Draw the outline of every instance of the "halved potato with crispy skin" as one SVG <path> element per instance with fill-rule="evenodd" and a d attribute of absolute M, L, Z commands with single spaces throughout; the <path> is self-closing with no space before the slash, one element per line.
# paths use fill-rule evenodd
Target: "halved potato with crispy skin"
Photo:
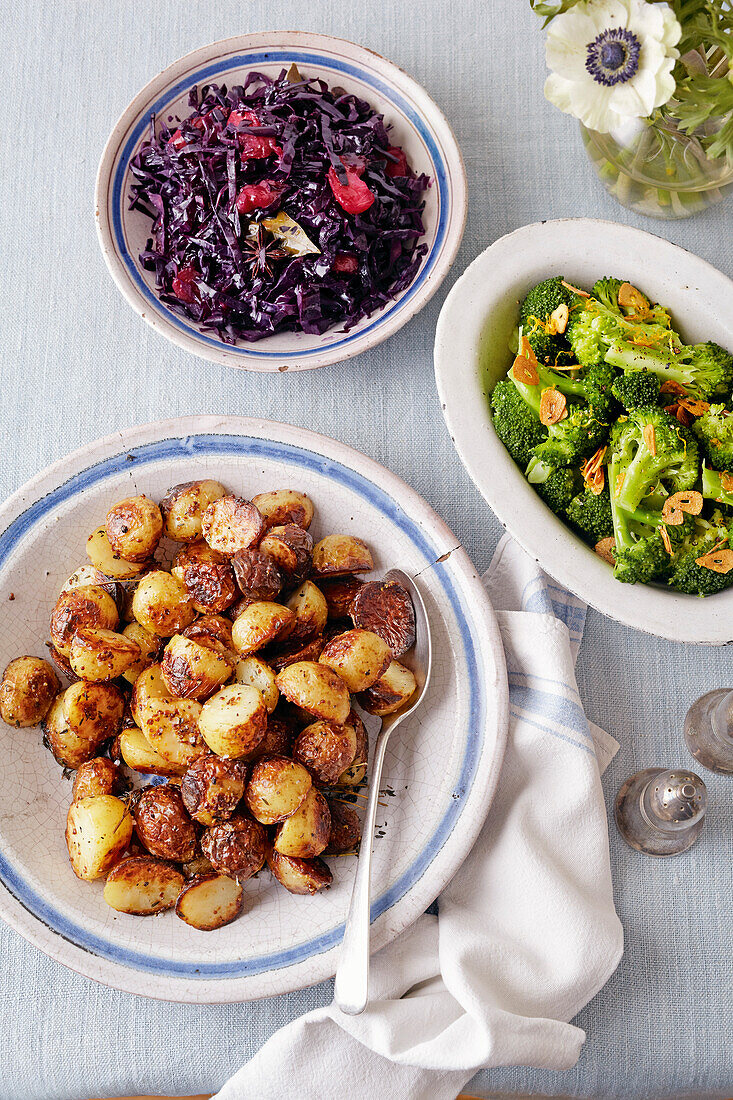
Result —
<path fill-rule="evenodd" d="M 143 706 L 152 700 L 169 699 L 173 697 L 163 678 L 160 664 L 156 663 L 151 665 L 142 672 L 135 681 L 130 703 L 130 708 L 133 720 L 140 726 L 140 713 Z"/>
<path fill-rule="evenodd" d="M 105 876 L 128 847 L 133 833 L 132 818 L 124 802 L 112 795 L 99 795 L 72 802 L 67 815 L 66 841 L 72 868 L 78 878 L 89 881 Z"/>
<path fill-rule="evenodd" d="M 123 676 L 129 683 L 134 684 L 143 670 L 147 668 L 157 660 L 161 642 L 160 638 L 135 621 L 127 624 L 122 632 L 123 636 L 136 644 L 140 653 L 139 657 L 123 671 Z"/>
<path fill-rule="evenodd" d="M 375 633 L 367 630 L 353 629 L 338 635 L 325 645 L 318 661 L 330 667 L 339 674 L 346 684 L 351 693 L 366 690 L 386 671 L 391 661 L 391 651 L 387 643 Z"/>
<path fill-rule="evenodd" d="M 331 822 L 328 804 L 322 794 L 312 787 L 306 797 L 294 813 L 277 827 L 274 845 L 274 850 L 283 855 L 301 858 L 310 858 L 320 855 L 327 845 L 331 829 Z"/>
<path fill-rule="evenodd" d="M 312 502 L 306 494 L 290 489 L 266 491 L 253 497 L 252 501 L 263 516 L 268 528 L 290 524 L 294 524 L 307 529 L 311 524 L 314 514 L 314 507 Z"/>
<path fill-rule="evenodd" d="M 369 750 L 368 736 L 364 724 L 358 714 L 352 709 L 348 717 L 346 724 L 354 729 L 356 741 L 356 753 L 352 763 L 339 777 L 336 786 L 351 788 L 360 786 L 366 774 Z"/>
<path fill-rule="evenodd" d="M 75 588 L 67 590 L 60 595 L 52 612 L 49 627 L 51 639 L 55 647 L 64 657 L 69 658 L 74 635 L 81 627 L 99 627 L 114 631 L 119 622 L 119 614 L 115 601 L 105 589 L 97 585 L 81 585 Z"/>
<path fill-rule="evenodd" d="M 256 874 L 264 865 L 268 844 L 267 834 L 262 824 L 239 812 L 226 821 L 213 825 L 205 830 L 201 838 L 201 850 L 219 872 L 228 874 L 242 882 Z"/>
<path fill-rule="evenodd" d="M 208 750 L 199 730 L 199 722 L 202 711 L 201 703 L 195 700 L 172 698 L 155 698 L 137 707 L 136 713 L 142 733 L 154 751 L 172 764 L 186 767 Z"/>
<path fill-rule="evenodd" d="M 69 659 L 72 670 L 80 678 L 89 681 L 105 681 L 115 679 L 124 673 L 140 656 L 140 650 L 137 644 L 131 639 L 113 631 L 98 627 L 79 627 L 72 640 Z"/>
<path fill-rule="evenodd" d="M 286 632 L 294 622 L 294 612 L 287 607 L 271 601 L 253 601 L 235 621 L 232 628 L 232 638 L 235 649 L 242 656 L 248 656 Z"/>
<path fill-rule="evenodd" d="M 234 678 L 237 683 L 251 686 L 260 692 L 268 713 L 272 713 L 275 709 L 279 700 L 279 692 L 276 685 L 275 673 L 266 662 L 255 655 L 240 658 L 235 667 Z"/>
<path fill-rule="evenodd" d="M 202 516 L 202 534 L 208 544 L 213 548 L 225 554 L 232 555 L 243 549 L 255 546 L 259 543 L 265 531 L 265 521 L 255 505 L 243 498 L 234 496 L 226 496 L 211 503 Z"/>
<path fill-rule="evenodd" d="M 185 884 L 184 876 L 169 862 L 148 856 L 134 856 L 124 859 L 114 867 L 108 876 L 103 893 L 104 899 L 110 907 L 117 911 L 133 915 L 149 915 L 172 908 Z"/>
<path fill-rule="evenodd" d="M 218 613 L 223 611 L 233 603 L 239 594 L 233 569 L 229 558 L 213 548 L 202 538 L 181 548 L 174 559 L 170 572 L 183 583 L 193 601 L 195 609 L 202 613 Z"/>
<path fill-rule="evenodd" d="M 151 632 L 163 637 L 169 637 L 180 632 L 195 619 L 195 611 L 193 602 L 182 582 L 172 575 L 162 570 L 153 570 L 139 582 L 132 600 L 132 611 L 137 622 Z"/>
<path fill-rule="evenodd" d="M 290 702 L 320 718 L 341 723 L 346 721 L 350 708 L 350 700 L 348 688 L 339 675 L 326 665 L 313 661 L 301 661 L 289 665 L 280 672 L 276 678 L 278 689 Z"/>
<path fill-rule="evenodd" d="M 308 859 L 302 859 L 281 854 L 273 849 L 268 856 L 268 865 L 274 878 L 291 893 L 301 895 L 311 895 L 331 885 L 333 877 L 328 867 L 320 858 Z"/>
<path fill-rule="evenodd" d="M 311 557 L 313 549 L 313 539 L 307 531 L 296 524 L 290 523 L 270 528 L 260 543 L 260 551 L 274 560 L 282 574 L 289 578 L 291 585 L 305 579 L 311 568 Z"/>
<path fill-rule="evenodd" d="M 316 782 L 323 786 L 330 786 L 336 783 L 345 770 L 353 764 L 356 755 L 357 745 L 356 729 L 352 724 L 340 725 L 327 721 L 318 721 L 308 726 L 298 734 L 293 747 L 293 758 L 306 767 L 313 776 Z"/>
<path fill-rule="evenodd" d="M 408 702 L 417 689 L 417 683 L 411 671 L 403 665 L 396 661 L 392 661 L 382 676 L 365 691 L 359 694 L 358 700 L 363 709 L 369 713 L 381 717 L 395 712 Z"/>
<path fill-rule="evenodd" d="M 217 642 L 233 654 L 234 650 L 232 639 L 232 624 L 230 620 L 221 615 L 215 614 L 207 614 L 196 620 L 182 632 L 184 636 L 192 639 L 203 645 Z"/>
<path fill-rule="evenodd" d="M 188 924 L 201 931 L 211 931 L 222 927 L 238 917 L 243 907 L 243 888 L 237 881 L 223 874 L 201 875 L 194 879 L 183 888 L 176 904 L 176 915 Z"/>
<path fill-rule="evenodd" d="M 105 526 L 106 535 L 113 552 L 128 562 L 142 563 L 151 558 L 160 540 L 163 529 L 163 521 L 158 505 L 143 494 L 126 498 L 118 502 L 108 511 Z"/>
<path fill-rule="evenodd" d="M 102 795 L 113 794 L 120 780 L 120 770 L 108 757 L 97 757 L 84 762 L 77 770 L 72 787 L 72 801 L 78 801 L 87 797 Z"/>
<path fill-rule="evenodd" d="M 319 587 L 327 602 L 329 620 L 335 620 L 344 619 L 349 615 L 352 602 L 365 583 L 354 576 L 346 575 L 342 577 L 338 576 L 319 579 Z"/>
<path fill-rule="evenodd" d="M 122 558 L 119 554 L 114 551 L 107 537 L 105 526 L 101 525 L 95 529 L 87 539 L 86 548 L 87 555 L 94 567 L 107 577 L 117 580 L 129 580 L 138 577 L 149 567 L 147 562 L 132 562 Z"/>
<path fill-rule="evenodd" d="M 323 854 L 340 854 L 353 850 L 361 838 L 361 821 L 355 809 L 338 798 L 327 798 L 331 820 L 331 827 L 327 845 Z"/>
<path fill-rule="evenodd" d="M 180 791 L 176 786 L 165 785 L 145 788 L 141 793 L 133 809 L 136 832 L 140 841 L 151 854 L 159 858 L 183 862 L 193 859 L 197 849 L 197 836 L 196 829 L 184 805 Z"/>
<path fill-rule="evenodd" d="M 259 760 L 253 765 L 245 791 L 244 800 L 253 817 L 262 824 L 269 825 L 282 821 L 295 811 L 305 798 L 312 785 L 311 775 L 301 764 L 283 757 L 272 756 Z"/>
<path fill-rule="evenodd" d="M 220 482 L 209 479 L 202 479 L 180 484 L 170 489 L 160 503 L 160 507 L 164 522 L 164 532 L 167 537 L 176 541 L 189 542 L 201 537 L 202 531 L 202 516 L 212 502 L 225 496 L 227 491 Z"/>
<path fill-rule="evenodd" d="M 284 635 L 293 640 L 305 640 L 321 634 L 326 624 L 328 617 L 328 607 L 325 597 L 317 587 L 310 580 L 306 580 L 290 597 L 287 602 L 287 607 L 293 611 L 295 619 Z"/>
<path fill-rule="evenodd" d="M 234 667 L 234 657 L 218 643 L 205 645 L 177 633 L 167 643 L 160 666 L 163 679 L 171 694 L 177 697 L 205 699 L 230 678 Z M 214 644 L 219 645 L 218 649 L 213 648 Z"/>
<path fill-rule="evenodd" d="M 122 731 L 119 735 L 119 746 L 120 754 L 125 764 L 130 768 L 142 774 L 149 774 L 176 777 L 183 775 L 186 767 L 182 764 L 175 764 L 161 756 L 150 744 L 140 729 L 136 726 Z"/>
<path fill-rule="evenodd" d="M 21 656 L 11 661 L 5 669 L 0 687 L 0 717 L 4 722 L 17 728 L 36 726 L 45 718 L 61 686 L 59 680 L 50 664 L 43 659 L 32 656 Z"/>
<path fill-rule="evenodd" d="M 319 541 L 313 549 L 313 574 L 317 577 L 329 577 L 369 572 L 373 567 L 372 555 L 366 543 L 357 537 L 343 534 L 332 534 Z"/>
<path fill-rule="evenodd" d="M 261 693 L 251 685 L 233 684 L 221 689 L 205 703 L 199 719 L 199 727 L 204 740 L 210 749 L 219 756 L 234 758 L 244 757 L 254 751 L 264 736 L 267 724 L 267 711 Z"/>
<path fill-rule="evenodd" d="M 118 688 L 111 684 L 78 682 L 70 686 L 58 699 L 49 712 L 45 728 L 53 753 L 58 761 L 68 767 L 76 768 L 94 756 L 98 746 L 104 741 L 118 733 L 124 711 L 124 700 Z"/>
<path fill-rule="evenodd" d="M 246 768 L 240 761 L 226 759 L 213 754 L 208 754 L 197 759 L 187 770 L 181 782 L 181 794 L 185 807 L 193 819 L 207 827 L 230 818 L 243 796 L 247 775 Z"/>

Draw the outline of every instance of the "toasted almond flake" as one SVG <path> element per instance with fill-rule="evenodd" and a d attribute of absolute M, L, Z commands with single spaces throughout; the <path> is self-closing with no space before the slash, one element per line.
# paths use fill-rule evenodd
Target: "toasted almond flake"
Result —
<path fill-rule="evenodd" d="M 615 499 L 619 497 L 624 483 L 625 477 L 625 472 L 622 472 L 617 475 L 614 492 Z"/>
<path fill-rule="evenodd" d="M 696 564 L 719 574 L 726 574 L 733 569 L 733 550 L 729 549 L 714 550 L 696 559 Z"/>
<path fill-rule="evenodd" d="M 599 555 L 606 562 L 612 566 L 615 562 L 615 557 L 614 553 L 615 547 L 615 538 L 611 537 L 606 537 L 598 542 L 594 548 L 595 553 Z"/>
<path fill-rule="evenodd" d="M 681 397 L 679 401 L 679 406 L 683 408 L 695 417 L 701 416 L 711 408 L 709 402 L 688 397 Z"/>
<path fill-rule="evenodd" d="M 638 289 L 628 282 L 624 282 L 619 289 L 618 298 L 619 305 L 625 308 L 633 309 L 638 312 L 644 313 L 648 310 L 650 305 L 649 301 Z"/>
<path fill-rule="evenodd" d="M 672 555 L 672 549 L 670 537 L 666 527 L 667 526 L 661 525 L 660 530 L 660 535 L 665 549 L 670 556 Z"/>
<path fill-rule="evenodd" d="M 533 365 L 522 355 L 518 355 L 514 361 L 512 369 L 514 377 L 518 382 L 531 386 L 538 385 L 539 379 L 537 368 Z"/>
<path fill-rule="evenodd" d="M 727 471 L 721 471 L 720 475 L 721 487 L 726 492 L 733 492 L 733 474 Z"/>
<path fill-rule="evenodd" d="M 590 298 L 591 296 L 589 293 L 577 287 L 576 287 L 564 280 L 561 280 L 561 285 L 565 286 L 565 287 L 579 296 L 585 298 Z"/>
<path fill-rule="evenodd" d="M 548 333 L 554 335 L 565 333 L 569 318 L 569 312 L 568 307 L 565 303 L 561 303 L 556 309 L 552 311 L 548 319 Z"/>
<path fill-rule="evenodd" d="M 642 434 L 645 443 L 650 453 L 654 456 L 656 455 L 656 438 L 654 426 L 650 424 L 644 426 Z"/>
<path fill-rule="evenodd" d="M 685 396 L 687 392 L 683 386 L 674 380 L 667 380 L 660 386 L 660 394 L 667 394 L 667 393 L 681 396 Z"/>
<path fill-rule="evenodd" d="M 549 388 L 542 392 L 540 404 L 540 420 L 543 425 L 548 426 L 555 424 L 567 416 L 567 402 L 565 396 L 557 390 Z"/>

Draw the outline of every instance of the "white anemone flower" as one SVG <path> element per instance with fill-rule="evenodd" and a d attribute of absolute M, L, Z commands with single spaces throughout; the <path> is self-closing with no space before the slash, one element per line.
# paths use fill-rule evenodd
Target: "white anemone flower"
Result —
<path fill-rule="evenodd" d="M 680 52 L 675 48 L 681 36 L 680 24 L 666 3 L 650 3 L 645 0 L 581 0 L 569 10 L 555 17 L 549 26 L 546 44 L 546 62 L 552 71 L 545 84 L 545 94 L 548 100 L 563 111 L 576 117 L 588 128 L 600 132 L 610 132 L 631 118 L 645 117 L 669 100 L 676 88 L 672 70 Z"/>

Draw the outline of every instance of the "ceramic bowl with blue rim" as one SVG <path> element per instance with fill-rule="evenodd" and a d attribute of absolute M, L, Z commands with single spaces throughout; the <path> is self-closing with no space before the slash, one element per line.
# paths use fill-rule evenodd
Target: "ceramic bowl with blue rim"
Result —
<path fill-rule="evenodd" d="M 504 657 L 493 609 L 472 564 L 447 527 L 407 485 L 383 467 L 341 443 L 287 425 L 241 418 L 190 417 L 126 430 L 92 444 L 58 462 L 17 492 L 0 510 L 0 669 L 21 653 L 44 656 L 50 611 L 64 582 L 85 559 L 85 539 L 117 499 L 142 492 L 158 500 L 172 484 L 211 476 L 245 497 L 271 488 L 292 487 L 305 491 L 315 503 L 314 536 L 341 531 L 365 538 L 373 551 L 376 577 L 397 565 L 416 577 L 427 606 L 433 639 L 434 669 L 426 700 L 389 743 L 373 862 L 372 950 L 378 950 L 418 918 L 456 872 L 480 830 L 495 789 L 504 748 L 508 696 Z M 325 979 L 334 973 L 356 865 L 355 856 L 330 858 L 333 886 L 311 898 L 288 894 L 264 871 L 245 884 L 244 915 L 228 926 L 205 934 L 169 913 L 137 918 L 111 910 L 103 900 L 103 882 L 78 881 L 71 869 L 63 836 L 72 783 L 43 744 L 40 728 L 15 729 L 0 723 L 0 916 L 49 956 L 91 978 L 129 992 L 181 1002 L 236 1002 L 282 993 Z M 364 716 L 373 742 L 379 719 Z"/>
<path fill-rule="evenodd" d="M 245 35 L 216 42 L 186 55 L 159 74 L 134 98 L 117 123 L 104 150 L 98 171 L 95 202 L 98 237 L 108 268 L 126 299 L 147 323 L 176 344 L 201 357 L 225 365 L 260 371 L 302 370 L 350 359 L 394 334 L 425 305 L 443 281 L 455 257 L 462 238 L 467 210 L 466 178 L 461 153 L 447 120 L 426 91 L 402 70 L 371 51 L 344 40 L 317 34 L 278 31 Z M 255 343 L 223 344 L 216 333 L 204 331 L 160 302 L 154 284 L 154 273 L 143 270 L 138 258 L 150 236 L 150 220 L 140 210 L 129 210 L 130 162 L 147 135 L 151 113 L 164 118 L 189 114 L 188 94 L 192 86 L 212 83 L 239 84 L 252 69 L 274 76 L 295 62 L 304 76 L 321 78 L 365 99 L 386 118 L 395 144 L 403 147 L 415 172 L 427 174 L 432 182 L 425 196 L 424 214 L 426 254 L 413 282 L 394 299 L 346 332 L 338 325 L 320 336 L 296 332 L 269 336 Z"/>

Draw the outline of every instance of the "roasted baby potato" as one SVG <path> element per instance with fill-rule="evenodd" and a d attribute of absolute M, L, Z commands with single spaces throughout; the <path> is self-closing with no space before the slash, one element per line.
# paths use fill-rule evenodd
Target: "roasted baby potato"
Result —
<path fill-rule="evenodd" d="M 96 585 L 82 585 L 68 590 L 60 595 L 52 612 L 50 622 L 50 635 L 54 646 L 64 657 L 69 658 L 74 635 L 81 627 L 97 627 L 114 631 L 120 621 L 116 602 L 105 589 Z"/>
<path fill-rule="evenodd" d="M 398 662 L 393 660 L 382 676 L 365 691 L 359 694 L 358 701 L 363 708 L 368 713 L 381 717 L 393 713 L 406 704 L 416 691 L 417 685 L 415 678 L 410 670 Z"/>
<path fill-rule="evenodd" d="M 344 681 L 350 692 L 362 691 L 368 688 L 387 670 L 392 658 L 388 644 L 376 634 L 368 630 L 354 629 L 338 635 L 327 643 L 319 658 L 319 662 L 332 668 Z"/>
<path fill-rule="evenodd" d="M 118 738 L 121 758 L 128 767 L 142 774 L 150 774 L 171 777 L 183 776 L 185 769 L 184 765 L 175 764 L 167 760 L 154 750 L 140 729 L 133 727 L 121 731 Z"/>
<path fill-rule="evenodd" d="M 332 875 L 326 864 L 320 858 L 304 859 L 283 855 L 273 849 L 268 856 L 267 862 L 273 877 L 291 893 L 301 895 L 312 895 L 322 889 L 329 887 L 332 882 Z"/>
<path fill-rule="evenodd" d="M 310 858 L 320 855 L 324 850 L 328 842 L 331 830 L 331 821 L 328 803 L 321 793 L 312 787 L 296 811 L 277 827 L 274 843 L 275 851 L 283 855 L 301 858 Z"/>
<path fill-rule="evenodd" d="M 293 611 L 278 603 L 267 601 L 255 601 L 249 605 L 235 621 L 232 628 L 232 638 L 235 649 L 241 656 L 248 656 L 288 631 L 295 619 Z"/>
<path fill-rule="evenodd" d="M 137 645 L 140 655 L 123 673 L 124 678 L 131 684 L 135 683 L 142 671 L 157 661 L 161 642 L 159 637 L 135 621 L 127 624 L 122 632 L 123 636 Z"/>
<path fill-rule="evenodd" d="M 288 700 L 317 717 L 343 724 L 348 716 L 350 708 L 349 690 L 339 675 L 326 665 L 312 661 L 301 661 L 289 665 L 277 675 L 276 682 L 279 690 Z"/>
<path fill-rule="evenodd" d="M 183 631 L 183 635 L 205 645 L 213 641 L 218 643 L 233 654 L 234 650 L 232 638 L 232 623 L 226 618 L 221 615 L 211 615 L 202 616 L 191 624 Z"/>
<path fill-rule="evenodd" d="M 103 681 L 115 679 L 124 673 L 142 654 L 136 642 L 129 637 L 101 627 L 80 627 L 72 638 L 69 659 L 72 670 L 80 678 L 87 681 Z"/>
<path fill-rule="evenodd" d="M 371 581 L 362 585 L 353 598 L 350 608 L 350 614 L 355 626 L 377 634 L 388 644 L 393 658 L 397 659 L 414 645 L 416 638 L 415 612 L 409 592 L 397 581 Z"/>
<path fill-rule="evenodd" d="M 116 735 L 120 725 L 124 708 L 124 700 L 116 687 L 104 684 L 89 684 L 79 681 L 58 696 L 49 710 L 43 725 L 45 740 L 57 761 L 64 766 L 74 769 L 94 757 L 98 747 L 103 741 Z"/>
<path fill-rule="evenodd" d="M 182 582 L 193 602 L 195 610 L 205 614 L 222 612 L 232 604 L 239 594 L 231 562 L 225 555 L 214 549 L 202 538 L 181 548 L 174 559 L 170 572 Z"/>
<path fill-rule="evenodd" d="M 323 853 L 327 855 L 334 855 L 352 851 L 361 840 L 361 822 L 355 809 L 338 798 L 327 798 L 330 813 L 331 825 L 327 846 Z"/>
<path fill-rule="evenodd" d="M 86 547 L 86 553 L 93 566 L 105 576 L 120 581 L 133 579 L 139 576 L 149 567 L 147 562 L 131 562 L 124 559 L 114 551 L 108 540 L 105 526 L 101 525 L 93 531 L 87 540 Z"/>
<path fill-rule="evenodd" d="M 136 621 L 150 632 L 163 637 L 169 637 L 180 632 L 195 619 L 195 611 L 193 602 L 182 582 L 170 574 L 162 570 L 154 570 L 144 577 L 139 583 L 133 597 L 132 608 Z"/>
<path fill-rule="evenodd" d="M 328 610 L 328 616 L 330 620 L 339 620 L 347 617 L 350 612 L 352 601 L 365 583 L 356 577 L 348 576 L 319 579 L 319 587 L 326 599 Z"/>
<path fill-rule="evenodd" d="M 140 715 L 143 707 L 152 700 L 171 699 L 172 695 L 163 678 L 160 664 L 154 663 L 147 668 L 139 675 L 134 684 L 130 704 L 131 715 L 135 723 L 140 727 Z"/>
<path fill-rule="evenodd" d="M 340 776 L 336 785 L 340 787 L 354 788 L 360 786 L 366 774 L 369 750 L 368 735 L 361 719 L 356 712 L 352 709 L 345 724 L 355 729 L 356 751 L 353 762 Z"/>
<path fill-rule="evenodd" d="M 311 775 L 301 764 L 283 757 L 273 756 L 256 761 L 253 765 L 245 791 L 244 800 L 253 817 L 263 825 L 271 825 L 282 821 L 295 811 L 305 798 L 312 785 Z"/>
<path fill-rule="evenodd" d="M 225 875 L 215 874 L 197 877 L 184 887 L 179 896 L 175 909 L 177 916 L 191 926 L 202 931 L 216 930 L 233 921 L 241 912 L 243 905 L 243 888 L 237 881 Z"/>
<path fill-rule="evenodd" d="M 110 907 L 120 912 L 139 916 L 149 915 L 172 908 L 185 884 L 184 876 L 171 863 L 148 856 L 134 856 L 124 859 L 114 867 L 108 876 L 103 893 L 104 899 Z"/>
<path fill-rule="evenodd" d="M 274 711 L 279 700 L 279 692 L 277 688 L 275 674 L 268 664 L 257 656 L 252 656 L 241 658 L 237 661 L 234 672 L 235 681 L 240 684 L 253 686 L 261 694 L 267 710 L 270 714 Z"/>
<path fill-rule="evenodd" d="M 193 859 L 197 849 L 197 834 L 194 824 L 185 808 L 180 791 L 177 787 L 166 785 L 147 788 L 141 792 L 133 808 L 133 814 L 137 836 L 146 849 L 155 857 L 183 862 Z"/>
<path fill-rule="evenodd" d="M 331 534 L 319 541 L 313 549 L 312 564 L 313 575 L 317 577 L 333 577 L 368 572 L 374 567 L 371 553 L 365 542 L 357 537 L 341 534 Z"/>
<path fill-rule="evenodd" d="M 260 550 L 274 560 L 282 574 L 287 578 L 291 587 L 302 582 L 310 571 L 313 548 L 313 539 L 305 529 L 291 523 L 270 528 L 260 543 Z"/>
<path fill-rule="evenodd" d="M 257 546 L 265 531 L 265 521 L 254 504 L 240 497 L 226 496 L 211 503 L 202 516 L 202 534 L 208 544 L 214 549 L 232 556 L 241 550 Z"/>
<path fill-rule="evenodd" d="M 205 830 L 201 838 L 201 848 L 204 855 L 218 871 L 228 874 L 242 882 L 256 874 L 264 865 L 268 843 L 266 831 L 261 824 L 242 814 L 237 814 L 225 822 L 213 825 Z"/>
<path fill-rule="evenodd" d="M 290 723 L 271 715 L 268 720 L 265 734 L 254 752 L 248 755 L 248 761 L 253 761 L 269 755 L 284 756 L 290 755 L 294 737 L 294 731 Z"/>
<path fill-rule="evenodd" d="M 5 669 L 0 686 L 0 718 L 9 725 L 16 727 L 29 727 L 38 725 L 46 716 L 56 696 L 60 690 L 60 682 L 53 669 L 47 661 L 33 656 L 21 656 L 11 661 Z"/>
<path fill-rule="evenodd" d="M 317 661 L 326 643 L 325 637 L 320 635 L 308 641 L 294 640 L 287 640 L 283 643 L 277 644 L 274 650 L 268 650 L 267 655 L 268 664 L 277 673 L 289 665 L 302 661 Z"/>
<path fill-rule="evenodd" d="M 177 633 L 170 639 L 165 648 L 160 666 L 162 677 L 171 694 L 177 697 L 205 699 L 230 678 L 234 667 L 234 658 L 220 643 L 210 642 L 207 646 Z M 212 647 L 218 645 L 218 650 Z"/>
<path fill-rule="evenodd" d="M 84 798 L 104 795 L 113 794 L 120 781 L 120 775 L 118 767 L 109 759 L 105 757 L 97 757 L 84 762 L 77 770 L 72 787 L 72 801 L 78 801 Z"/>
<path fill-rule="evenodd" d="M 256 749 L 265 734 L 267 723 L 267 710 L 261 694 L 255 687 L 243 684 L 232 684 L 221 689 L 204 704 L 199 720 L 199 726 L 202 737 L 210 749 L 219 756 L 230 758 L 246 757 Z"/>
<path fill-rule="evenodd" d="M 113 552 L 126 561 L 137 563 L 145 562 L 151 558 L 157 547 L 163 531 L 163 522 L 159 506 L 143 494 L 126 498 L 116 503 L 107 513 L 105 528 L 106 537 Z"/>
<path fill-rule="evenodd" d="M 325 597 L 317 587 L 310 580 L 306 580 L 290 597 L 287 602 L 287 607 L 293 611 L 295 618 L 288 630 L 286 636 L 294 641 L 310 639 L 321 634 L 326 624 L 328 616 L 328 607 Z"/>
<path fill-rule="evenodd" d="M 153 750 L 171 764 L 187 767 L 196 759 L 207 751 L 199 730 L 199 722 L 202 711 L 201 703 L 195 700 L 174 698 L 157 698 L 136 706 L 136 712 L 141 731 Z"/>
<path fill-rule="evenodd" d="M 262 551 L 255 549 L 245 549 L 232 556 L 231 563 L 238 586 L 242 594 L 252 600 L 275 600 L 283 585 L 283 577 L 274 560 Z"/>
<path fill-rule="evenodd" d="M 133 833 L 132 818 L 124 802 L 112 795 L 99 795 L 72 802 L 67 815 L 66 841 L 72 868 L 77 877 L 84 880 L 92 880 L 103 877 L 115 864 L 128 847 Z"/>
<path fill-rule="evenodd" d="M 181 782 L 181 794 L 184 805 L 193 819 L 207 827 L 230 818 L 243 796 L 246 779 L 246 767 L 237 760 L 229 760 L 210 753 L 197 759 L 187 770 Z"/>
<path fill-rule="evenodd" d="M 312 501 L 303 493 L 287 489 L 264 492 L 253 497 L 252 501 L 263 516 L 268 528 L 290 524 L 294 524 L 306 529 L 310 526 L 314 515 L 314 507 Z"/>
<path fill-rule="evenodd" d="M 193 879 L 203 875 L 207 875 L 216 874 L 213 866 L 207 858 L 201 854 L 197 854 L 192 860 L 182 864 L 183 874 L 187 880 Z"/>
<path fill-rule="evenodd" d="M 99 586 L 105 589 L 116 600 L 117 582 L 108 578 L 90 563 L 81 566 L 72 573 L 60 590 L 59 595 L 74 588 L 86 585 Z"/>
<path fill-rule="evenodd" d="M 165 535 L 175 541 L 189 542 L 200 538 L 202 534 L 202 517 L 209 505 L 216 500 L 226 496 L 226 489 L 218 481 L 203 479 L 180 484 L 170 489 L 159 505 L 163 518 Z"/>
<path fill-rule="evenodd" d="M 315 782 L 322 786 L 330 786 L 336 784 L 343 772 L 353 764 L 357 749 L 356 728 L 352 724 L 341 725 L 327 721 L 319 721 L 308 726 L 298 734 L 293 747 L 293 758 L 307 768 L 314 778 Z"/>

